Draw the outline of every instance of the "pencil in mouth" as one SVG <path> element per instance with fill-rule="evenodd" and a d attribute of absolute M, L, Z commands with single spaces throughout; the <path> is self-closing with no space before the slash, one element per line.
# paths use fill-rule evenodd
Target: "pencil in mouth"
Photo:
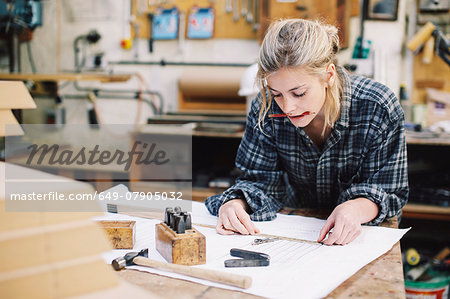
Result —
<path fill-rule="evenodd" d="M 292 115 L 283 113 L 277 114 L 269 114 L 268 116 L 269 118 L 280 117 L 293 117 L 291 118 L 303 116 L 314 114 L 315 114 L 315 112 L 307 111 L 303 113 L 298 115 Z"/>

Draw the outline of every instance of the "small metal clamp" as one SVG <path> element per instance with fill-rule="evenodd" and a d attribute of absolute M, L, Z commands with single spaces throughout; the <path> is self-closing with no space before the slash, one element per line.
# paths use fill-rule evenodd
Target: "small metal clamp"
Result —
<path fill-rule="evenodd" d="M 230 255 L 236 257 L 240 257 L 240 259 L 229 259 L 224 261 L 225 267 L 256 267 L 269 266 L 270 262 L 270 257 L 268 254 L 257 252 L 245 250 L 241 249 L 234 248 L 230 250 Z"/>

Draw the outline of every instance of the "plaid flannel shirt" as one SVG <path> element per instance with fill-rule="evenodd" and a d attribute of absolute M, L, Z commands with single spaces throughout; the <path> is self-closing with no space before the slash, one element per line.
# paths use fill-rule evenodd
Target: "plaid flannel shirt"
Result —
<path fill-rule="evenodd" d="M 297 128 L 286 118 L 265 118 L 262 123 L 263 134 L 258 125 L 258 117 L 261 95 L 253 101 L 246 125 L 246 130 L 239 147 L 236 159 L 236 166 L 243 172 L 235 184 L 221 194 L 207 198 L 205 204 L 211 214 L 217 215 L 221 205 L 231 199 L 238 198 L 245 199 L 252 211 L 250 218 L 255 221 L 273 220 L 281 206 L 304 207 L 329 210 L 346 201 L 360 197 L 368 198 L 379 206 L 379 214 L 368 225 L 379 225 L 385 218 L 398 215 L 407 201 L 408 193 L 407 161 L 403 111 L 394 93 L 384 85 L 368 78 L 350 75 L 340 71 L 343 79 L 343 96 L 340 116 L 333 128 L 322 150 L 317 148 L 301 127 Z M 283 113 L 276 103 L 272 100 L 271 113 Z"/>

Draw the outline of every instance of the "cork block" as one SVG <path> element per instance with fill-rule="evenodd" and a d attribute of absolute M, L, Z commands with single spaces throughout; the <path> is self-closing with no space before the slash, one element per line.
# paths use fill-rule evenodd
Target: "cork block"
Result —
<path fill-rule="evenodd" d="M 197 265 L 206 263 L 206 243 L 205 236 L 196 230 L 194 229 L 189 229 L 184 233 L 178 234 L 165 224 L 163 222 L 155 226 L 156 240 L 156 248 L 161 255 L 169 262 L 174 264 L 189 265 Z"/>
<path fill-rule="evenodd" d="M 105 232 L 111 244 L 114 249 L 133 249 L 135 241 L 135 221 L 129 221 L 124 220 L 120 221 L 97 221 L 102 228 Z"/>

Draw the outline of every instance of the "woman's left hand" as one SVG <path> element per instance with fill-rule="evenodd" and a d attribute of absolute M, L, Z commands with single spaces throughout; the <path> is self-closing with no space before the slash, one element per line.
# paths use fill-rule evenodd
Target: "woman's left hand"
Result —
<path fill-rule="evenodd" d="M 361 223 L 365 223 L 373 219 L 378 213 L 378 206 L 371 201 L 365 198 L 359 198 L 347 201 L 337 206 L 328 218 L 324 226 L 319 233 L 318 242 L 322 242 L 329 231 L 328 237 L 323 243 L 326 245 L 334 245 L 332 244 L 344 245 L 353 241 L 361 232 Z M 329 232 L 332 228 L 333 228 L 333 232 Z"/>

